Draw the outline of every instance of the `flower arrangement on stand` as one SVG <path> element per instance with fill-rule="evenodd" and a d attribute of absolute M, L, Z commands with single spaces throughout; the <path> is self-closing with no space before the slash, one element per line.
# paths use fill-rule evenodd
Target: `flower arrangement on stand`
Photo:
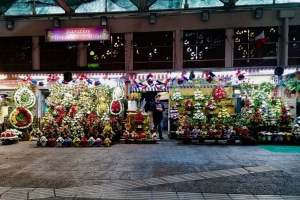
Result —
<path fill-rule="evenodd" d="M 180 88 L 175 88 L 174 91 L 173 95 L 171 96 L 172 102 L 173 100 L 176 104 L 176 106 L 179 106 L 180 105 L 180 101 L 184 99 L 184 98 L 181 93 L 179 89 Z"/>
<path fill-rule="evenodd" d="M 282 125 L 289 126 L 293 119 L 291 114 L 290 114 L 288 106 L 283 106 L 281 112 L 281 113 L 278 118 L 278 123 L 280 123 Z"/>
<path fill-rule="evenodd" d="M 263 125 L 265 121 L 259 109 L 256 109 L 256 112 L 249 118 L 249 122 L 256 128 L 259 126 L 263 126 Z"/>
<path fill-rule="evenodd" d="M 135 117 L 135 120 L 134 121 L 137 126 L 137 128 L 142 128 L 142 125 L 144 121 L 144 117 L 141 112 L 142 111 L 138 111 Z"/>
<path fill-rule="evenodd" d="M 20 129 L 24 129 L 28 128 L 32 125 L 33 121 L 33 114 L 27 109 L 23 107 L 18 107 L 14 109 L 9 116 L 9 121 L 14 128 Z"/>
<path fill-rule="evenodd" d="M 194 120 L 198 121 L 198 125 L 203 124 L 205 124 L 207 118 L 206 117 L 204 113 L 200 110 L 196 110 L 193 114 L 193 118 L 192 116 L 193 120 Z"/>
<path fill-rule="evenodd" d="M 217 86 L 213 89 L 212 93 L 212 97 L 213 97 L 215 101 L 221 101 L 225 99 L 226 99 L 227 95 L 227 93 L 224 87 L 222 86 Z"/>
<path fill-rule="evenodd" d="M 187 114 L 190 115 L 194 109 L 195 108 L 193 103 L 190 99 L 186 99 L 185 105 L 185 109 Z"/>
<path fill-rule="evenodd" d="M 194 97 L 195 101 L 203 101 L 205 98 L 201 90 L 200 89 L 200 85 L 196 84 L 195 86 Z"/>
<path fill-rule="evenodd" d="M 111 126 L 110 125 L 106 125 L 103 130 L 102 134 L 101 134 L 103 138 L 106 138 L 107 140 L 107 138 L 111 140 L 112 141 L 115 135 L 115 133 L 113 131 Z"/>
<path fill-rule="evenodd" d="M 264 113 L 263 118 L 265 119 L 265 123 L 264 124 L 267 129 L 269 129 L 269 131 L 277 130 L 277 126 L 276 115 L 273 108 L 271 106 L 267 106 L 266 108 L 266 112 Z"/>
<path fill-rule="evenodd" d="M 230 118 L 230 114 L 228 112 L 227 108 L 224 106 L 223 106 L 218 113 L 218 117 L 217 115 L 218 119 L 223 119 Z"/>

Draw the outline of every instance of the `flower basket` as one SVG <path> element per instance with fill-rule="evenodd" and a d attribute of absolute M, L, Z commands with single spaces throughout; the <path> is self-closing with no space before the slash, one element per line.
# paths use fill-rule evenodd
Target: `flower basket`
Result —
<path fill-rule="evenodd" d="M 276 143 L 279 139 L 279 134 L 277 133 L 273 133 L 273 139 Z"/>
<path fill-rule="evenodd" d="M 61 141 L 57 142 L 57 146 L 60 147 L 62 147 L 63 142 L 59 142 Z"/>
<path fill-rule="evenodd" d="M 44 148 L 47 144 L 47 141 L 42 141 L 41 144 Z"/>
<path fill-rule="evenodd" d="M 123 139 L 128 140 L 129 138 L 129 136 L 127 135 L 123 137 L 125 138 Z"/>
<path fill-rule="evenodd" d="M 98 146 L 96 147 L 101 147 L 103 143 L 103 141 L 99 138 L 97 138 L 95 142 L 95 144 Z"/>
<path fill-rule="evenodd" d="M 56 139 L 54 137 L 50 137 L 48 141 L 49 145 L 52 147 L 56 146 Z"/>
<path fill-rule="evenodd" d="M 286 134 L 285 140 L 288 142 L 290 142 L 292 136 L 290 134 Z"/>
<path fill-rule="evenodd" d="M 72 140 L 70 139 L 72 138 L 67 137 L 64 142 L 65 142 L 66 147 L 71 147 Z"/>
<path fill-rule="evenodd" d="M 88 143 L 88 141 L 84 136 L 81 141 L 81 145 L 82 147 L 86 147 Z"/>
<path fill-rule="evenodd" d="M 271 141 L 272 139 L 272 134 L 271 133 L 267 133 L 266 136 L 266 141 Z"/>
<path fill-rule="evenodd" d="M 32 146 L 36 147 L 37 145 L 37 140 L 32 140 L 31 142 Z"/>
<path fill-rule="evenodd" d="M 214 132 L 212 131 L 208 131 L 207 134 L 209 137 L 209 138 L 213 138 L 214 136 Z"/>

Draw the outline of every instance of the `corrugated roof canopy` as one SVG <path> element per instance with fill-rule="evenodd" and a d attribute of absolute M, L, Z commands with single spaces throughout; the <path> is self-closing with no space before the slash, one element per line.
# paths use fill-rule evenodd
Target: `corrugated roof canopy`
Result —
<path fill-rule="evenodd" d="M 140 3 L 144 1 L 136 0 L 0 0 L 0 14 L 5 16 L 18 15 L 30 15 L 35 14 L 39 15 L 46 14 L 78 13 L 86 13 L 109 12 L 124 12 L 128 11 L 151 10 L 184 9 L 186 0 L 145 0 L 145 3 Z M 200 0 L 188 0 L 188 8 L 204 8 L 224 6 L 231 6 L 235 4 L 235 6 L 248 5 L 252 5 L 273 4 L 273 0 Z M 275 4 L 286 3 L 299 3 L 300 0 L 275 0 Z"/>

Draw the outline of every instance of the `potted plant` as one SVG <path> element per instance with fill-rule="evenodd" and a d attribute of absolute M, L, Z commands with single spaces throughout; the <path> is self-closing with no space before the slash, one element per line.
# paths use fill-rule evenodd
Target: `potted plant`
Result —
<path fill-rule="evenodd" d="M 69 137 L 67 137 L 64 142 L 65 142 L 66 146 L 67 147 L 71 147 L 72 139 Z"/>
<path fill-rule="evenodd" d="M 127 129 L 123 134 L 125 140 L 128 140 L 129 138 L 130 133 L 129 132 Z"/>
<path fill-rule="evenodd" d="M 266 132 L 265 135 L 266 135 L 266 139 L 267 141 L 271 141 L 272 140 L 272 136 L 273 134 L 269 132 Z"/>
<path fill-rule="evenodd" d="M 64 141 L 63 137 L 59 136 L 56 141 L 57 142 L 57 146 L 60 147 L 61 147 Z"/>
<path fill-rule="evenodd" d="M 243 138 L 248 138 L 249 130 L 246 126 L 244 126 L 238 129 L 239 133 L 242 137 Z"/>
<path fill-rule="evenodd" d="M 143 123 L 144 121 L 144 117 L 141 112 L 142 111 L 138 111 L 135 117 L 135 121 L 134 121 L 137 126 L 137 128 L 142 128 Z"/>
<path fill-rule="evenodd" d="M 99 147 L 101 147 L 101 146 L 103 142 L 100 138 L 97 138 L 94 143 Z"/>
<path fill-rule="evenodd" d="M 273 139 L 276 143 L 277 142 L 279 138 L 279 134 L 276 132 L 271 133 L 273 134 Z"/>
<path fill-rule="evenodd" d="M 31 138 L 29 139 L 32 141 L 32 145 L 35 146 L 37 146 L 38 138 L 40 138 L 42 134 L 42 133 L 39 128 L 33 128 L 30 133 Z"/>
<path fill-rule="evenodd" d="M 289 142 L 292 136 L 292 133 L 288 132 L 284 133 L 286 134 L 286 137 L 285 138 L 287 142 Z"/>
<path fill-rule="evenodd" d="M 281 132 L 278 133 L 279 137 L 279 141 L 283 141 L 285 137 L 285 133 Z"/>
<path fill-rule="evenodd" d="M 88 139 L 87 141 L 86 137 L 83 136 L 80 143 L 82 147 L 86 147 L 88 143 Z"/>
<path fill-rule="evenodd" d="M 213 113 L 216 109 L 216 107 L 217 109 L 216 104 L 214 100 L 209 100 L 206 106 L 205 107 L 209 112 L 210 114 L 214 114 Z"/>
<path fill-rule="evenodd" d="M 48 142 L 50 146 L 51 147 L 55 147 L 57 143 L 56 144 L 56 139 L 52 136 L 51 136 L 48 141 Z"/>
<path fill-rule="evenodd" d="M 178 138 L 181 138 L 184 133 L 183 129 L 180 125 L 177 129 L 176 134 Z"/>
<path fill-rule="evenodd" d="M 79 137 L 75 137 L 72 142 L 73 146 L 78 147 L 81 141 Z"/>
<path fill-rule="evenodd" d="M 46 136 L 42 136 L 40 140 L 42 146 L 45 147 L 47 143 L 48 139 L 47 140 Z"/>
<path fill-rule="evenodd" d="M 137 141 L 139 138 L 138 134 L 134 131 L 131 133 L 131 137 L 135 140 L 133 141 Z"/>
<path fill-rule="evenodd" d="M 260 142 L 262 142 L 266 141 L 266 133 L 264 132 L 259 132 L 258 134 L 258 138 Z"/>
<path fill-rule="evenodd" d="M 193 138 L 197 138 L 200 133 L 200 128 L 199 130 L 198 126 L 194 126 L 194 128 L 191 133 L 192 133 Z"/>
<path fill-rule="evenodd" d="M 88 145 L 89 147 L 93 147 L 95 141 L 94 137 L 91 136 L 88 140 Z"/>
<path fill-rule="evenodd" d="M 110 147 L 110 146 L 112 142 L 109 138 L 106 138 L 104 141 L 104 143 L 106 147 Z"/>
<path fill-rule="evenodd" d="M 189 99 L 187 99 L 185 103 L 185 109 L 187 114 L 190 115 L 194 109 L 194 105 L 192 101 Z"/>

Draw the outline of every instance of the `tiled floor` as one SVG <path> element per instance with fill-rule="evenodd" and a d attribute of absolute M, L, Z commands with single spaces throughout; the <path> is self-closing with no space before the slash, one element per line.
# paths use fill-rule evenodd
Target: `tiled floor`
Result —
<path fill-rule="evenodd" d="M 265 150 L 257 146 L 195 145 L 184 145 L 174 140 L 160 142 L 156 144 L 117 144 L 109 148 L 104 147 L 98 148 L 52 148 L 32 147 L 28 141 L 8 146 L 0 145 L 0 199 L 113 199 L 237 199 L 295 199 L 300 200 L 300 153 L 276 153 Z"/>

